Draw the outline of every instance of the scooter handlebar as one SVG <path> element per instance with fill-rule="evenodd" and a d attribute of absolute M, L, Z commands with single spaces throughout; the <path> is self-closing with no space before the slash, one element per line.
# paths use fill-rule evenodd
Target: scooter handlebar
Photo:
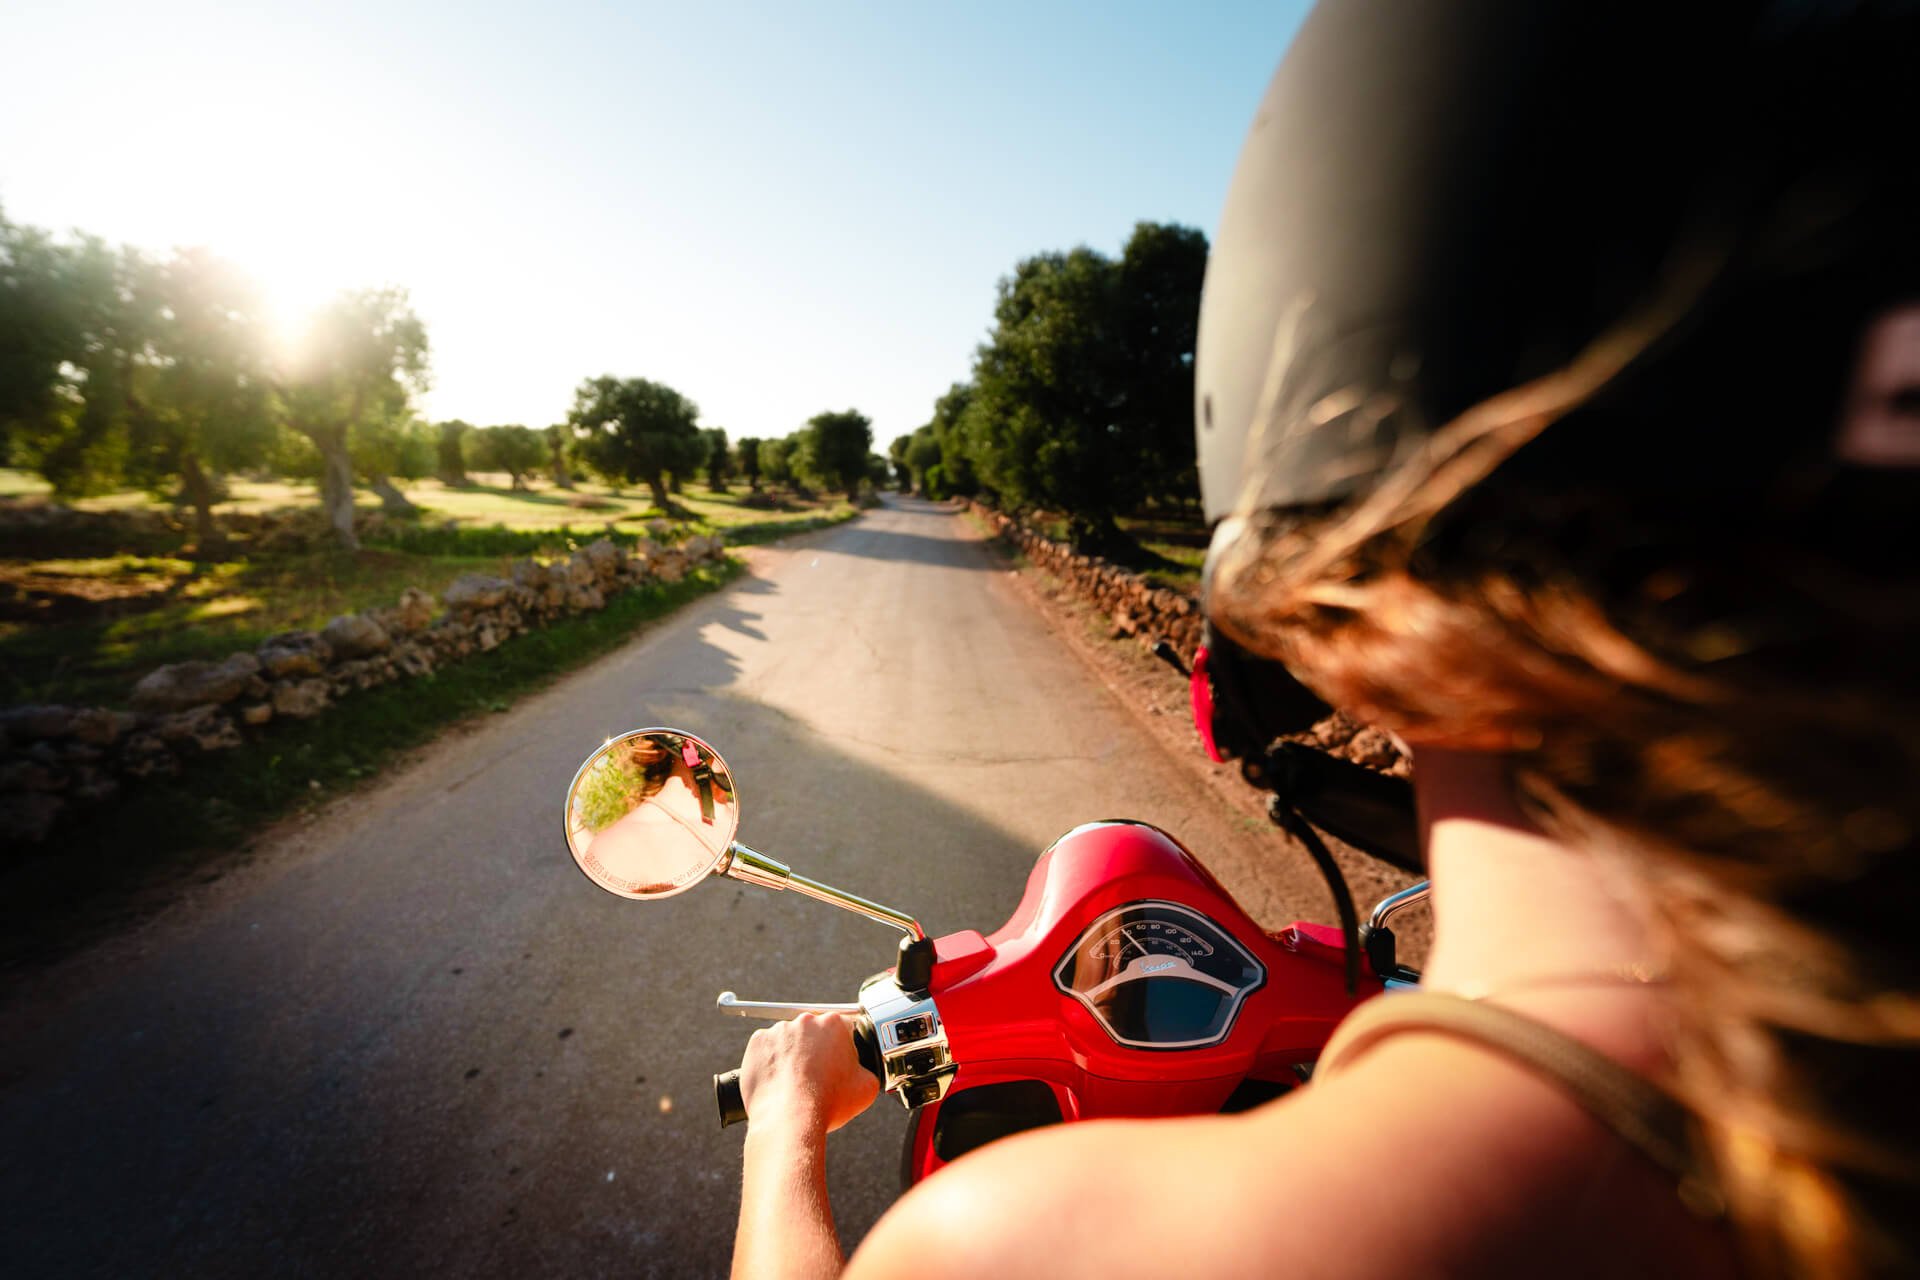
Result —
<path fill-rule="evenodd" d="M 712 1080 L 722 1128 L 746 1121 L 747 1115 L 740 1087 L 740 1071 L 736 1069 L 722 1074 L 715 1074 Z"/>
<path fill-rule="evenodd" d="M 740 1087 L 740 1070 L 734 1070 L 712 1076 L 715 1098 L 722 1128 L 746 1121 L 748 1117 Z M 862 1017 L 855 1021 L 853 1040 L 860 1065 L 884 1085 L 885 1078 L 877 1034 L 870 1020 Z"/>

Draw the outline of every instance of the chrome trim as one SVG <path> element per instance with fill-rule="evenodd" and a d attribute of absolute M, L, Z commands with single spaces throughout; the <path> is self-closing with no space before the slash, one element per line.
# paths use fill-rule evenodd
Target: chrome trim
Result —
<path fill-rule="evenodd" d="M 939 1011 L 930 995 L 904 992 L 889 971 L 868 980 L 860 989 L 860 1004 L 875 1027 L 883 1064 L 882 1090 L 897 1092 L 908 1111 L 944 1097 L 957 1070 Z M 906 1029 L 919 1033 L 909 1040 L 902 1037 Z"/>
<path fill-rule="evenodd" d="M 904 913 L 792 872 L 788 865 L 759 853 L 735 841 L 716 869 L 715 873 L 763 887 L 778 890 L 793 889 L 805 895 L 842 908 L 897 929 L 916 941 L 925 938 L 925 932 L 916 919 Z"/>
<path fill-rule="evenodd" d="M 860 1013 L 863 1007 L 857 1003 L 821 1003 L 795 1004 L 739 1000 L 732 991 L 722 991 L 716 999 L 716 1008 L 721 1013 L 735 1016 L 773 1020 L 788 1020 L 806 1013 L 829 1013 L 833 1012 Z"/>
<path fill-rule="evenodd" d="M 1430 881 L 1421 881 L 1378 902 L 1372 909 L 1367 921 L 1366 928 L 1377 930 L 1385 927 L 1390 918 L 1405 908 L 1427 898 L 1430 892 Z"/>
<path fill-rule="evenodd" d="M 715 869 L 715 873 L 763 887 L 777 890 L 786 889 L 791 878 L 791 870 L 787 865 L 759 853 L 736 841 L 730 844 L 726 855 Z"/>
<path fill-rule="evenodd" d="M 900 930 L 915 941 L 925 938 L 924 930 L 914 918 L 904 913 L 796 874 L 791 876 L 788 886 L 806 895 L 862 915 Z"/>

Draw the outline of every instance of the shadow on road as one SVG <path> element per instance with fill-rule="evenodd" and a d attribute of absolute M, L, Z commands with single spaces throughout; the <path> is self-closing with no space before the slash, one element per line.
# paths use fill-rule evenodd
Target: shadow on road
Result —
<path fill-rule="evenodd" d="M 665 903 L 626 903 L 594 889 L 571 864 L 555 832 L 561 794 L 576 765 L 612 724 L 678 723 L 713 740 L 741 783 L 744 840 L 816 878 L 920 914 L 930 932 L 996 927 L 1013 909 L 1037 850 L 897 775 L 855 759 L 784 713 L 732 690 L 739 663 L 688 627 L 598 681 L 593 671 L 448 748 L 446 759 L 359 797 L 324 844 L 183 924 L 166 922 L 90 977 L 14 993 L 0 1010 L 0 1193 L 10 1276 L 349 1274 L 718 1276 L 730 1256 L 742 1130 L 717 1130 L 708 1075 L 736 1063 L 751 1026 L 711 1011 L 721 987 L 751 998 L 850 999 L 860 979 L 891 962 L 895 936 L 870 922 L 801 898 L 715 880 Z M 831 1140 L 831 1184 L 843 1238 L 851 1248 L 894 1197 L 904 1112 L 888 1097 Z M 778 588 L 750 579 L 715 601 L 705 620 L 760 638 L 747 600 Z M 957 545 L 887 534 L 890 554 Z"/>
<path fill-rule="evenodd" d="M 959 569 L 992 569 L 998 567 L 984 554 L 976 543 L 856 526 L 835 540 L 832 547 L 832 553 L 879 560 L 916 563 Z"/>

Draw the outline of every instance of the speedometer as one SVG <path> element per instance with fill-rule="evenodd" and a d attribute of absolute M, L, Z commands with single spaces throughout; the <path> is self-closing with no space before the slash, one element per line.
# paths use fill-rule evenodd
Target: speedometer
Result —
<path fill-rule="evenodd" d="M 1265 969 L 1250 953 L 1207 916 L 1174 902 L 1143 900 L 1114 909 L 1097 919 L 1064 955 L 1053 973 L 1057 987 L 1083 1004 L 1117 1043 L 1133 1047 L 1160 1049 L 1195 1048 L 1217 1043 L 1229 1034 L 1242 1001 L 1265 982 Z"/>

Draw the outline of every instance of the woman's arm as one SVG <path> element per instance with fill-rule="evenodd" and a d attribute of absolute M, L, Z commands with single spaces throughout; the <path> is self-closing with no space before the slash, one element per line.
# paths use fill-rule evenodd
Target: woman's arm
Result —
<path fill-rule="evenodd" d="M 845 1014 L 808 1014 L 753 1034 L 740 1068 L 742 1097 L 750 1116 L 744 1161 L 742 1203 L 732 1270 L 733 1280 L 763 1280 L 774 1277 L 807 1280 L 838 1275 L 845 1264 L 829 1206 L 825 1170 L 825 1136 L 863 1111 L 877 1097 L 878 1081 L 860 1065 L 853 1044 L 853 1022 Z"/>

